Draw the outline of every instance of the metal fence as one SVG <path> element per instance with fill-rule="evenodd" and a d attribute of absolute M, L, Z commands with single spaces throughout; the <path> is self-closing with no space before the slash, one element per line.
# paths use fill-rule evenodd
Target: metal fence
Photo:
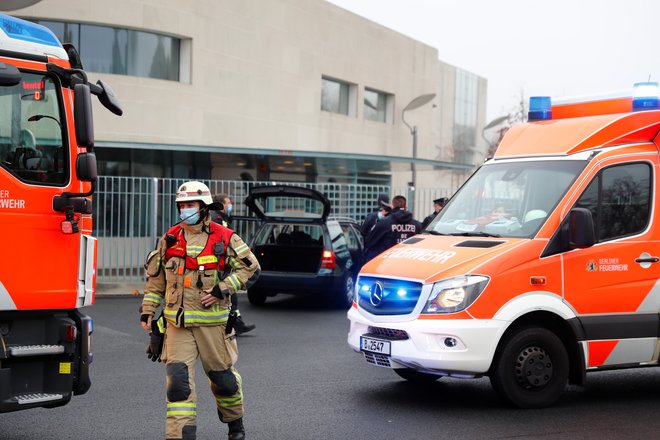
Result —
<path fill-rule="evenodd" d="M 144 280 L 143 264 L 147 254 L 153 249 L 157 241 L 168 228 L 179 220 L 174 201 L 177 188 L 188 179 L 99 176 L 98 188 L 94 198 L 94 233 L 99 243 L 97 279 L 99 283 L 138 283 Z M 324 183 L 276 182 L 278 183 L 305 187 L 317 190 L 328 198 L 332 205 L 331 216 L 351 217 L 360 223 L 368 213 L 373 211 L 378 194 L 383 193 L 410 196 L 407 188 L 396 190 L 384 185 Z M 247 221 L 249 214 L 243 202 L 252 186 L 274 184 L 274 182 L 255 182 L 220 180 L 203 180 L 214 194 L 228 194 L 233 202 L 232 214 L 237 219 L 231 225 L 247 242 L 257 227 L 257 221 Z M 422 208 L 417 210 L 420 220 L 431 211 L 433 198 L 450 196 L 450 189 L 419 189 L 415 197 L 416 206 Z"/>

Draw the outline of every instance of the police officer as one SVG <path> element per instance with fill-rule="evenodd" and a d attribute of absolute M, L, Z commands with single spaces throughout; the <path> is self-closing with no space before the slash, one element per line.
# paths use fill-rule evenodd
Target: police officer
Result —
<path fill-rule="evenodd" d="M 447 198 L 441 197 L 443 198 L 438 198 L 433 200 L 434 206 L 434 212 L 425 218 L 422 223 L 422 229 L 425 229 L 435 218 L 442 209 L 446 203 Z"/>
<path fill-rule="evenodd" d="M 384 251 L 408 238 L 421 232 L 421 223 L 414 219 L 412 213 L 407 210 L 407 201 L 404 196 L 398 195 L 392 199 L 392 212 L 382 220 L 377 222 L 373 228 L 367 235 L 364 242 L 365 252 L 365 261 L 368 261 Z"/>
<path fill-rule="evenodd" d="M 166 322 L 163 352 L 154 354 L 151 350 L 150 358 L 154 360 L 159 356 L 166 363 L 167 381 L 167 394 L 166 439 L 194 440 L 196 436 L 196 395 L 194 377 L 196 358 L 200 357 L 217 405 L 218 414 L 221 421 L 228 424 L 230 440 L 245 439 L 243 423 L 243 401 L 241 377 L 234 366 L 238 353 L 234 332 L 231 328 L 230 295 L 254 281 L 259 272 L 259 264 L 244 241 L 231 230 L 211 221 L 207 208 L 213 201 L 207 185 L 195 181 L 182 184 L 177 191 L 176 200 L 181 222 L 171 227 L 159 242 L 156 250 L 149 254 L 145 267 L 149 276 L 141 309 L 141 323 L 144 330 L 150 331 L 153 317 L 159 305 L 164 304 L 163 314 Z"/>
<path fill-rule="evenodd" d="M 390 207 L 389 202 L 389 198 L 388 194 L 382 193 L 378 195 L 377 202 L 377 210 L 367 215 L 360 229 L 363 237 L 366 237 L 368 233 L 372 230 L 375 225 L 382 217 L 381 209 L 386 206 L 386 207 Z"/>
<path fill-rule="evenodd" d="M 225 227 L 229 228 L 230 226 L 229 222 L 233 205 L 230 197 L 226 194 L 218 194 L 213 196 L 213 201 L 222 204 L 222 209 L 211 211 L 211 220 Z M 237 335 L 241 335 L 255 329 L 256 325 L 253 324 L 249 325 L 244 322 L 239 309 L 238 308 L 238 297 L 236 293 L 231 296 L 232 310 L 236 312 L 237 317 L 234 326 Z"/>

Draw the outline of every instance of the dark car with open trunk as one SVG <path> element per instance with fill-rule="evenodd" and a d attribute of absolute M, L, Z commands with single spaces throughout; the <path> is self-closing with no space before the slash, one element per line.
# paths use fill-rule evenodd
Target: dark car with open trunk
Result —
<path fill-rule="evenodd" d="M 307 188 L 282 185 L 252 187 L 245 201 L 246 205 L 262 222 L 251 241 L 251 247 L 261 266 L 262 271 L 258 281 L 248 289 L 248 298 L 251 304 L 262 305 L 268 297 L 281 293 L 313 295 L 328 303 L 349 307 L 353 298 L 356 277 L 362 264 L 362 243 L 358 225 L 352 219 L 328 217 L 332 207 L 327 198 L 317 191 Z"/>

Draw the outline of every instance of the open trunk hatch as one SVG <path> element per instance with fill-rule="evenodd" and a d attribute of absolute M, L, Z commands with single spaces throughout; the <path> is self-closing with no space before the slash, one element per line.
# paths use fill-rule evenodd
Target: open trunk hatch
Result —
<path fill-rule="evenodd" d="M 253 187 L 245 201 L 246 206 L 260 219 L 270 221 L 290 221 L 316 223 L 325 221 L 330 213 L 331 207 L 330 203 L 326 197 L 316 190 L 301 187 L 282 185 L 274 185 L 272 186 L 261 186 Z"/>

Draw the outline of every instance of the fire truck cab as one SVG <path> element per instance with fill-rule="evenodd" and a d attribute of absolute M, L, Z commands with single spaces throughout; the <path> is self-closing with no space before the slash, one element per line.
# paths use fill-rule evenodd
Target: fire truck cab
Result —
<path fill-rule="evenodd" d="M 409 381 L 428 382 L 443 376 L 473 378 L 488 375 L 496 392 L 514 406 L 530 408 L 554 405 L 568 383 L 585 385 L 586 373 L 610 369 L 658 366 L 660 351 L 660 268 L 659 149 L 660 115 L 657 83 L 638 83 L 631 94 L 553 102 L 549 97 L 531 98 L 529 122 L 512 127 L 503 138 L 493 158 L 486 161 L 458 191 L 426 230 L 379 255 L 363 267 L 357 282 L 354 302 L 347 315 L 350 322 L 348 344 L 371 364 L 392 369 Z"/>
<path fill-rule="evenodd" d="M 52 407 L 66 404 L 74 394 L 84 394 L 90 388 L 89 365 L 92 361 L 90 346 L 93 321 L 79 310 L 94 303 L 96 275 L 96 239 L 92 237 L 91 196 L 96 188 L 96 159 L 92 150 L 94 143 L 91 96 L 96 94 L 103 105 L 118 116 L 123 112 L 111 89 L 103 82 L 89 83 L 75 48 L 68 44 L 62 45 L 51 31 L 41 25 L 0 14 L 0 226 L 3 255 L 0 265 L 0 413 L 42 406 Z"/>

